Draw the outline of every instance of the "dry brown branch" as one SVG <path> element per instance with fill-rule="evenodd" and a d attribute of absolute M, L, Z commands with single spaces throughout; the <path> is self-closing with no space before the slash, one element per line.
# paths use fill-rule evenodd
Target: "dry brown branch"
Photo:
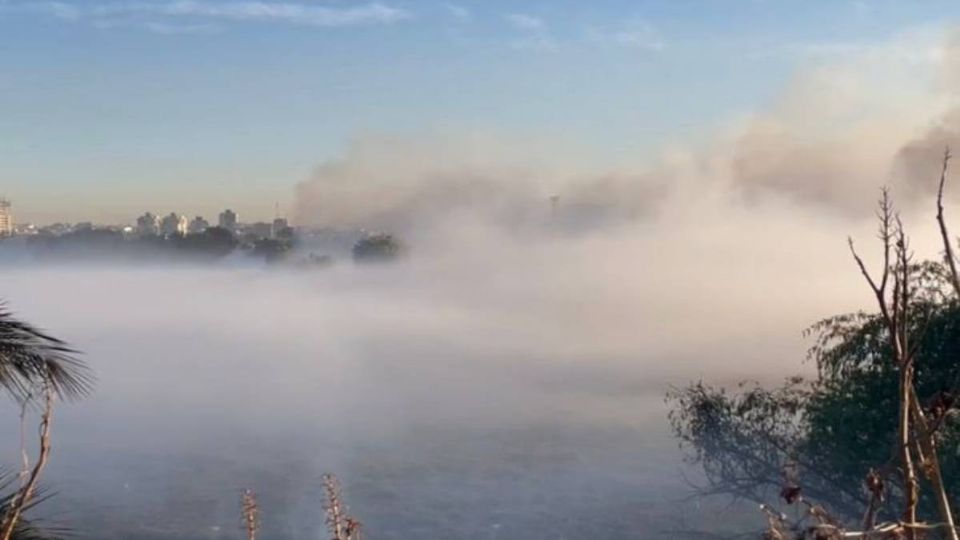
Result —
<path fill-rule="evenodd" d="M 953 518 L 949 500 L 945 490 L 936 447 L 936 435 L 942 418 L 928 420 L 916 394 L 915 385 L 915 355 L 918 346 L 910 341 L 910 318 L 913 286 L 912 263 L 908 240 L 899 216 L 892 212 L 888 192 L 884 190 L 877 215 L 880 222 L 880 238 L 883 246 L 885 267 L 879 282 L 873 279 L 850 239 L 850 249 L 859 268 L 875 296 L 888 334 L 892 355 L 899 372 L 898 451 L 904 491 L 904 506 L 902 520 L 897 531 L 911 540 L 916 540 L 917 532 L 927 527 L 917 521 L 917 505 L 919 497 L 919 486 L 914 461 L 914 454 L 934 493 L 942 522 L 934 528 L 941 528 L 948 540 L 959 540 Z M 960 299 L 960 277 L 944 214 L 943 199 L 950 154 L 948 149 L 944 154 L 937 199 L 937 220 L 944 247 L 944 259 L 955 292 Z M 864 533 L 860 536 L 866 538 L 877 529 L 872 526 L 880 499 L 877 490 L 870 488 L 871 481 L 868 475 L 868 489 L 872 494 L 864 521 Z M 886 287 L 888 275 L 893 278 L 891 295 L 887 298 Z M 894 261 L 890 261 L 891 242 L 894 252 Z"/>
<path fill-rule="evenodd" d="M 876 515 L 885 497 L 885 487 L 883 477 L 876 469 L 871 468 L 868 473 L 865 479 L 865 486 L 870 496 L 867 509 L 864 517 L 862 526 L 863 530 L 870 530 L 874 528 L 876 524 Z"/>
<path fill-rule="evenodd" d="M 21 407 L 19 419 L 19 436 L 21 460 L 20 479 L 20 485 L 23 486 L 27 479 L 30 468 L 30 460 L 27 448 L 26 435 L 27 414 L 30 402 L 28 399 L 20 404 Z"/>
<path fill-rule="evenodd" d="M 333 536 L 333 540 L 341 540 L 344 536 L 345 522 L 341 499 L 339 484 L 335 476 L 326 473 L 323 478 L 326 501 L 325 509 L 326 513 L 326 522 L 330 532 Z"/>
<path fill-rule="evenodd" d="M 858 267 L 873 292 L 886 328 L 893 359 L 899 370 L 898 450 L 904 493 L 903 522 L 916 524 L 919 487 L 911 451 L 911 417 L 910 400 L 914 378 L 913 358 L 910 354 L 908 334 L 910 326 L 908 321 L 911 289 L 911 256 L 908 242 L 902 222 L 893 210 L 886 188 L 882 193 L 877 215 L 879 220 L 879 238 L 882 243 L 884 265 L 879 283 L 872 278 L 864 262 L 855 249 L 852 239 L 848 240 L 851 252 Z M 892 289 L 888 297 L 886 287 L 891 276 L 893 280 Z M 908 540 L 916 540 L 915 534 L 911 528 L 907 533 Z M 891 248 L 894 256 L 891 264 Z"/>
<path fill-rule="evenodd" d="M 951 155 L 949 148 L 945 148 L 937 197 L 937 219 L 944 248 L 944 260 L 950 272 L 951 282 L 955 292 L 960 298 L 960 276 L 957 269 L 955 256 L 944 216 L 943 198 L 949 163 Z"/>
<path fill-rule="evenodd" d="M 787 532 L 788 527 L 786 523 L 786 516 L 780 512 L 765 504 L 761 504 L 759 509 L 766 515 L 768 523 L 768 527 L 764 535 L 764 540 L 784 540 L 788 539 Z"/>
<path fill-rule="evenodd" d="M 39 479 L 48 461 L 51 447 L 50 432 L 51 428 L 53 407 L 55 398 L 55 389 L 48 384 L 44 391 L 45 400 L 39 431 L 39 442 L 40 446 L 37 459 L 25 481 L 11 500 L 7 511 L 0 522 L 0 540 L 10 540 L 13 534 L 25 508 L 29 505 L 35 494 Z"/>
<path fill-rule="evenodd" d="M 917 540 L 937 530 L 947 540 L 960 540 L 952 514 L 950 499 L 945 489 L 937 448 L 937 436 L 948 410 L 958 399 L 956 390 L 939 406 L 930 408 L 930 416 L 921 404 L 915 388 L 916 355 L 928 321 L 919 321 L 923 334 L 912 334 L 916 325 L 911 319 L 918 311 L 913 295 L 924 285 L 911 255 L 908 238 L 899 215 L 894 212 L 888 191 L 884 189 L 878 206 L 879 236 L 882 245 L 883 267 L 877 277 L 872 275 L 856 249 L 852 239 L 848 238 L 849 249 L 879 308 L 893 362 L 898 372 L 898 394 L 897 443 L 894 449 L 900 469 L 904 502 L 901 520 L 895 523 L 876 524 L 877 511 L 884 500 L 884 476 L 877 470 L 871 469 L 865 480 L 869 500 L 860 531 L 847 531 L 820 506 L 805 501 L 794 478 L 787 475 L 781 495 L 788 504 L 797 502 L 808 507 L 805 516 L 792 525 L 783 514 L 766 505 L 760 505 L 769 523 L 764 538 L 799 540 L 812 538 L 817 540 L 851 538 L 878 540 L 891 538 Z M 960 274 L 945 219 L 943 199 L 950 156 L 949 148 L 944 155 L 937 197 L 937 220 L 944 249 L 944 260 L 955 293 L 960 300 Z M 917 465 L 930 483 L 941 519 L 939 523 L 926 523 L 917 519 L 920 485 L 917 475 Z M 808 518 L 813 525 L 803 525 Z"/>
<path fill-rule="evenodd" d="M 333 536 L 331 540 L 362 540 L 361 533 L 361 522 L 347 515 L 345 506 L 343 505 L 340 486 L 336 476 L 327 473 L 323 477 L 323 482 L 326 499 L 325 508 L 327 528 Z"/>
<path fill-rule="evenodd" d="M 246 533 L 248 540 L 256 540 L 257 533 L 259 529 L 259 507 L 257 501 L 255 492 L 249 489 L 244 489 L 241 495 L 241 512 L 243 527 Z"/>
<path fill-rule="evenodd" d="M 918 443 L 924 457 L 922 464 L 936 501 L 941 520 L 945 525 L 945 536 L 950 540 L 957 540 L 958 536 L 951 508 L 950 500 L 945 487 L 936 446 L 935 431 L 930 429 L 924 413 L 915 392 L 911 396 L 911 410 L 916 428 Z"/>
<path fill-rule="evenodd" d="M 945 415 L 935 419 L 932 425 L 928 422 L 917 397 L 915 391 L 911 397 L 911 409 L 914 416 L 920 444 L 929 461 L 929 479 L 935 496 L 942 521 L 947 524 L 946 537 L 950 540 L 960 540 L 954 522 L 948 496 L 945 489 L 936 449 L 936 434 L 942 424 Z M 943 198 L 949 164 L 951 157 L 950 151 L 947 147 L 944 152 L 937 196 L 937 220 L 944 249 L 944 261 L 949 271 L 955 294 L 960 298 L 960 276 L 958 272 L 953 247 L 947 227 L 944 213 Z"/>

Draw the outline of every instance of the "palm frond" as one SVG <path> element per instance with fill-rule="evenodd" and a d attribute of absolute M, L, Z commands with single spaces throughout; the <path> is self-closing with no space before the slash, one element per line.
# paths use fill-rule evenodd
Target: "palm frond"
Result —
<path fill-rule="evenodd" d="M 38 523 L 35 519 L 21 519 L 17 523 L 13 533 L 12 540 L 62 540 L 75 534 L 72 529 L 65 527 Z M 25 506 L 24 510 L 29 511 L 53 497 L 56 494 L 40 488 L 32 500 Z M 0 469 L 0 491 L 5 491 L 17 482 L 17 474 L 8 469 Z M 17 492 L 15 488 L 14 490 L 0 495 L 0 516 L 5 516 Z"/>
<path fill-rule="evenodd" d="M 47 384 L 60 398 L 77 399 L 89 394 L 95 378 L 85 363 L 77 357 L 79 352 L 60 340 L 17 318 L 0 301 L 0 387 L 6 390 L 18 401 L 24 402 L 38 395 Z"/>

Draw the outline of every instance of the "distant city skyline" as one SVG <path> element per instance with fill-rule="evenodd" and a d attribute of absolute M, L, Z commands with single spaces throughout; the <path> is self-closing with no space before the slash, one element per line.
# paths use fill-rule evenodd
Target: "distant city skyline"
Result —
<path fill-rule="evenodd" d="M 244 212 L 213 203 L 201 206 L 195 204 L 167 205 L 157 207 L 148 205 L 138 212 L 131 213 L 121 210 L 104 212 L 103 207 L 94 204 L 87 208 L 76 208 L 62 214 L 55 211 L 39 211 L 28 206 L 25 210 L 15 200 L 5 199 L 11 206 L 10 212 L 18 225 L 27 223 L 42 226 L 58 223 L 76 223 L 89 222 L 99 225 L 132 225 L 146 212 L 162 217 L 171 213 L 185 216 L 190 220 L 201 217 L 216 225 L 221 213 L 227 210 L 234 211 L 238 218 L 242 217 L 248 222 L 272 222 L 277 216 L 292 221 L 289 214 L 281 205 L 278 216 L 277 202 L 261 209 L 256 205 L 250 205 L 249 212 Z M 200 208 L 195 211 L 183 211 L 185 207 Z M 101 217 L 90 217 L 98 214 Z M 74 215 L 73 219 L 67 218 Z"/>
<path fill-rule="evenodd" d="M 584 160 L 609 164 L 647 159 L 675 145 L 702 144 L 776 100 L 803 66 L 881 56 L 885 64 L 931 64 L 956 18 L 956 4 L 947 1 L 897 2 L 886 0 L 687 1 L 561 0 L 547 2 L 386 0 L 349 2 L 200 0 L 141 2 L 0 0 L 0 29 L 5 41 L 0 57 L 0 192 L 14 201 L 19 219 L 46 224 L 55 220 L 114 222 L 151 210 L 210 216 L 227 206 L 256 219 L 271 219 L 275 200 L 292 216 L 294 189 L 319 165 L 342 156 L 354 140 L 371 135 L 476 134 L 564 143 Z M 884 89 L 894 91 L 902 83 L 885 81 Z"/>

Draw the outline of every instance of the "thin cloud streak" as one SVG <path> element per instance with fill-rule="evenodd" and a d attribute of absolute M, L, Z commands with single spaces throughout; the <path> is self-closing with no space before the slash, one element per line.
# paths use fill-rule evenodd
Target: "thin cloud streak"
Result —
<path fill-rule="evenodd" d="M 459 22 L 467 22 L 473 19 L 473 13 L 467 8 L 457 4 L 448 3 L 444 4 L 444 8 L 449 16 Z"/>
<path fill-rule="evenodd" d="M 75 5 L 63 2 L 51 1 L 47 2 L 0 2 L 0 13 L 4 12 L 25 13 L 39 14 L 52 17 L 59 19 L 72 21 L 80 18 L 83 14 L 83 9 Z"/>
<path fill-rule="evenodd" d="M 547 24 L 543 19 L 532 15 L 520 13 L 505 14 L 503 19 L 523 36 L 511 42 L 511 46 L 515 49 L 522 50 L 555 51 L 558 47 L 557 42 L 552 36 Z"/>
<path fill-rule="evenodd" d="M 337 7 L 288 2 L 279 3 L 256 1 L 210 2 L 192 0 L 180 0 L 171 2 L 123 2 L 86 5 L 78 3 L 57 2 L 27 3 L 21 2 L 0 4 L 1 10 L 28 13 L 38 13 L 66 20 L 90 19 L 96 24 L 112 19 L 151 17 L 163 19 L 191 19 L 211 21 L 269 23 L 321 27 L 340 27 L 391 24 L 414 18 L 412 12 L 377 2 L 349 7 Z M 144 27 L 172 28 L 162 21 L 149 21 Z"/>
<path fill-rule="evenodd" d="M 546 30 L 546 23 L 541 19 L 531 15 L 519 13 L 505 15 L 506 21 L 516 28 L 521 30 L 532 31 L 542 31 Z"/>
<path fill-rule="evenodd" d="M 148 22 L 143 27 L 154 33 L 165 35 L 187 35 L 208 34 L 215 33 L 221 29 L 218 26 L 210 24 L 192 24 L 182 25 L 157 22 Z"/>
<path fill-rule="evenodd" d="M 642 49 L 650 51 L 662 51 L 666 45 L 659 33 L 654 27 L 646 23 L 641 23 L 630 27 L 611 29 L 603 29 L 595 27 L 588 28 L 586 32 L 586 40 L 590 43 L 601 46 L 609 46 Z"/>

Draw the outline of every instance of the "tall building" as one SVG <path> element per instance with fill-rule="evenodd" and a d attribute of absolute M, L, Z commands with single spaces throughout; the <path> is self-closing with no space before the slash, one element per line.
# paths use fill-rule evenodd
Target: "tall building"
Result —
<path fill-rule="evenodd" d="M 220 227 L 231 231 L 235 231 L 238 223 L 238 214 L 228 208 L 221 213 L 219 215 L 218 223 Z"/>
<path fill-rule="evenodd" d="M 189 223 L 186 217 L 175 213 L 171 213 L 162 219 L 160 223 L 160 231 L 162 236 L 183 236 L 187 234 Z"/>
<path fill-rule="evenodd" d="M 209 223 L 202 216 L 197 216 L 190 222 L 188 230 L 190 234 L 199 234 L 204 232 L 209 227 Z"/>
<path fill-rule="evenodd" d="M 11 236 L 14 232 L 14 223 L 11 211 L 11 204 L 7 199 L 0 198 L 0 236 Z"/>
<path fill-rule="evenodd" d="M 136 226 L 137 234 L 141 236 L 157 236 L 160 232 L 160 219 L 156 216 L 149 212 L 147 212 L 137 219 Z"/>

